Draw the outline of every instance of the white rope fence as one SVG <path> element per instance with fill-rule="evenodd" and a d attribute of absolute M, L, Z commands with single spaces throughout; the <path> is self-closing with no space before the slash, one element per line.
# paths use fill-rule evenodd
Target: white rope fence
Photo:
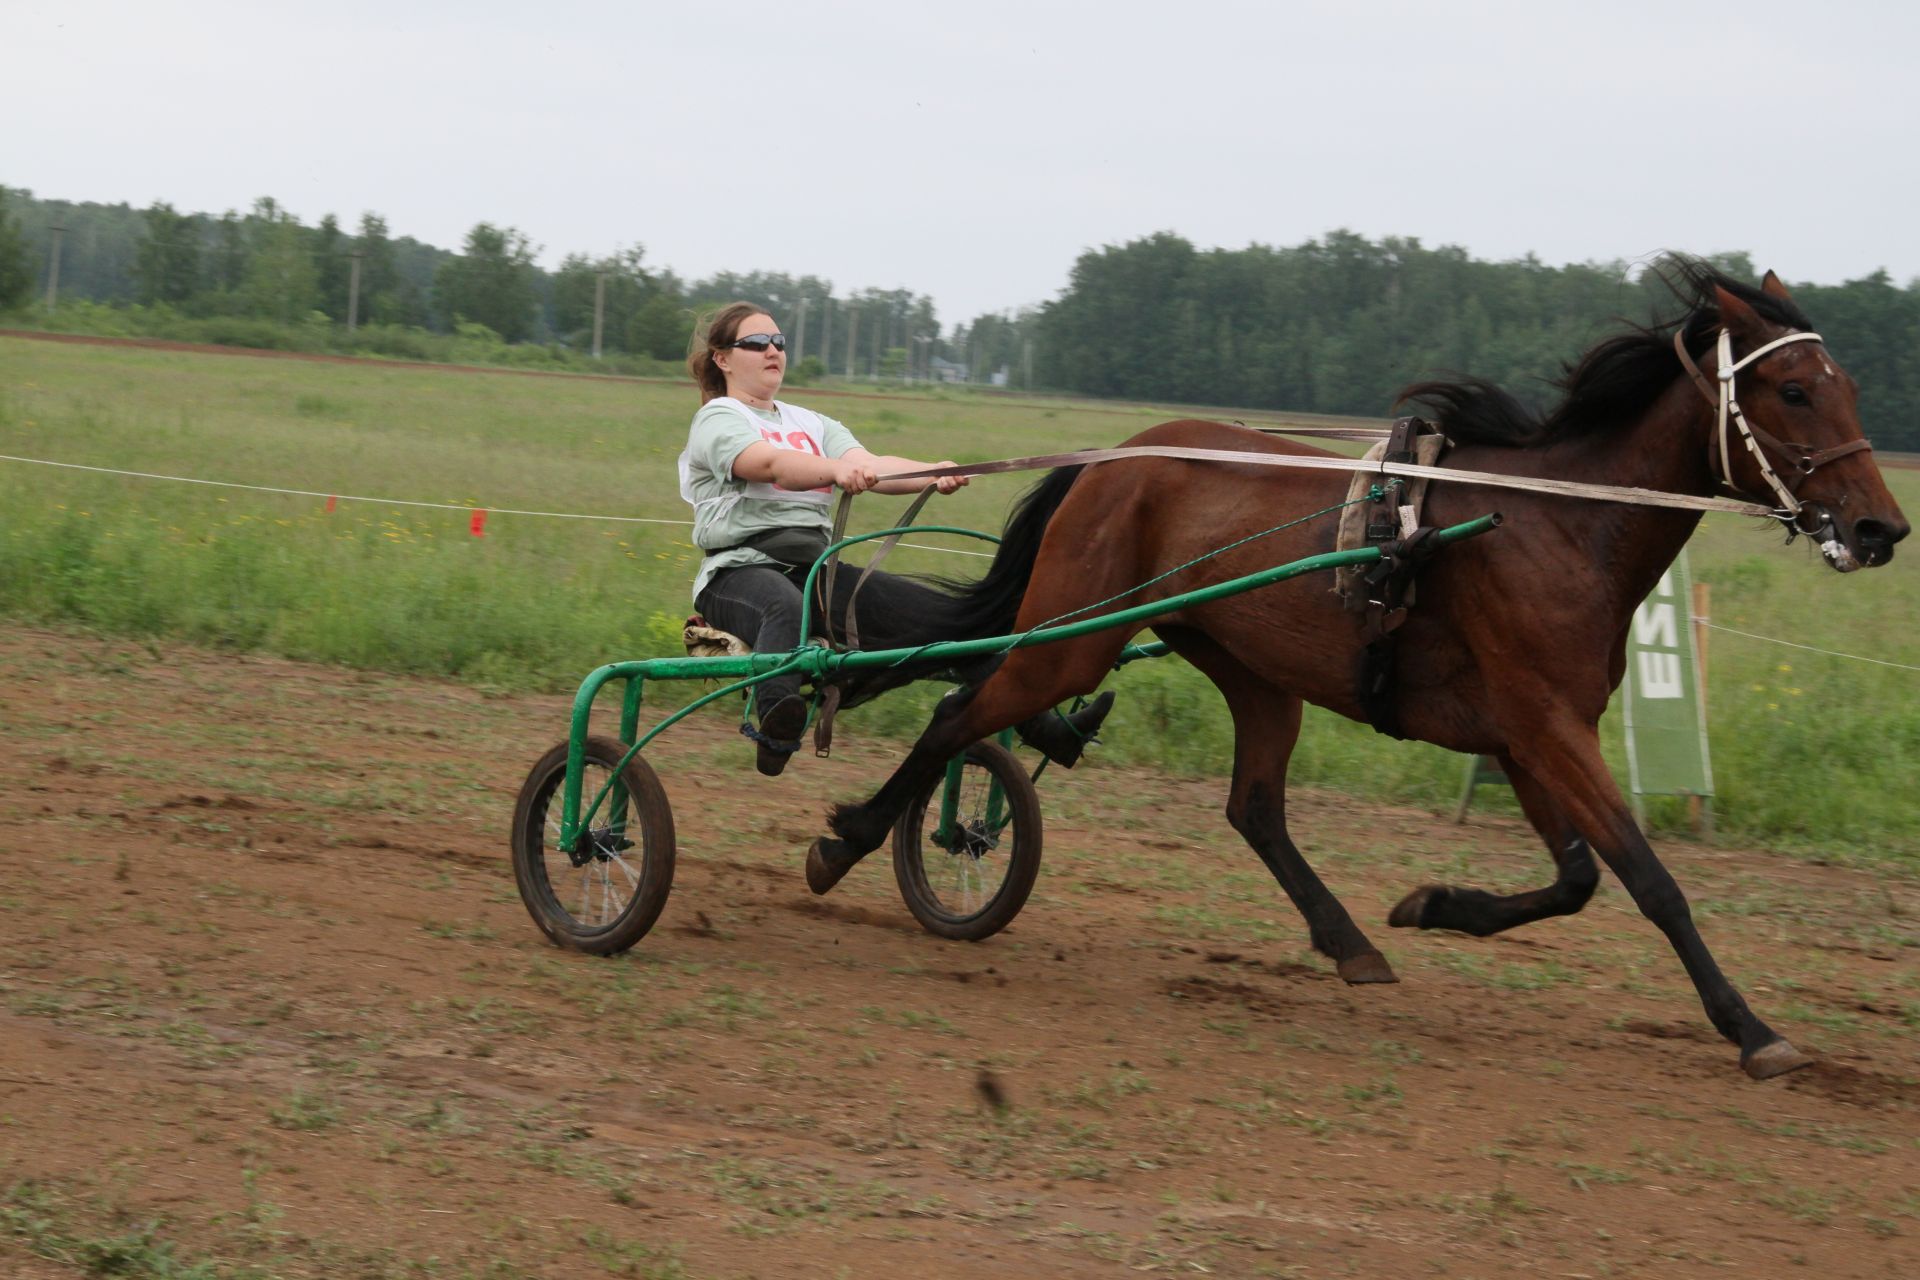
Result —
<path fill-rule="evenodd" d="M 0 460 L 118 476 L 322 499 L 467 512 L 483 510 L 491 514 L 691 527 L 692 521 L 658 518 L 484 507 L 474 505 L 371 497 L 203 479 L 159 473 L 151 473 L 11 455 L 0 455 Z M 1909 671 L 1920 671 L 1920 665 L 1906 664 L 1847 653 L 1751 633 L 1697 618 L 1712 630 L 1813 653 Z M 904 542 L 898 545 L 949 554 L 991 558 L 991 553 Z"/>
<path fill-rule="evenodd" d="M 354 495 L 222 481 L 158 473 L 151 473 L 11 455 L 0 455 L 0 460 L 132 478 L 166 481 L 343 502 L 353 502 L 465 512 L 484 511 L 489 514 L 691 527 L 692 521 L 604 514 L 561 512 L 487 507 L 480 504 L 462 504 Z M 937 552 L 991 558 L 991 553 L 903 542 L 898 545 Z"/>
<path fill-rule="evenodd" d="M 1751 639 L 1833 657 L 1842 658 L 1903 670 L 1920 671 L 1920 666 L 1900 663 L 1841 652 L 1742 631 L 1708 621 L 1703 624 L 1710 629 Z"/>

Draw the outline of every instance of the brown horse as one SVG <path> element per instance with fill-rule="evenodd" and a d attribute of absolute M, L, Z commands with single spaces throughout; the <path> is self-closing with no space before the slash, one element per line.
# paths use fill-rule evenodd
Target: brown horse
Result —
<path fill-rule="evenodd" d="M 1401 736 L 1498 758 L 1557 869 L 1550 886 L 1509 896 L 1435 884 L 1416 889 L 1391 911 L 1390 925 L 1488 934 L 1583 908 L 1597 885 L 1596 851 L 1679 954 L 1715 1027 L 1740 1049 L 1742 1068 L 1759 1080 L 1810 1061 L 1751 1012 L 1704 946 L 1682 893 L 1638 829 L 1602 757 L 1596 727 L 1622 674 L 1629 619 L 1695 529 L 1699 513 L 1439 481 L 1428 492 L 1425 522 L 1443 527 L 1499 509 L 1504 528 L 1441 552 L 1421 574 L 1418 603 L 1400 631 L 1393 693 Z M 1771 272 L 1759 290 L 1685 263 L 1672 283 L 1690 310 L 1682 321 L 1610 337 L 1587 352 L 1563 379 L 1563 402 L 1540 418 L 1494 387 L 1472 380 L 1417 385 L 1402 395 L 1437 407 L 1453 468 L 1799 504 L 1783 522 L 1816 540 L 1840 571 L 1886 563 L 1909 527 L 1863 444 L 1853 381 L 1813 337 L 1758 350 L 1810 325 Z M 1022 500 L 992 570 L 973 590 L 972 629 L 1022 630 L 1095 603 L 1284 518 L 1341 502 L 1348 478 L 1340 473 L 1139 457 L 1054 472 Z M 1235 753 L 1227 815 L 1306 918 L 1311 941 L 1349 983 L 1396 981 L 1392 969 L 1294 847 L 1285 823 L 1285 779 L 1305 701 L 1365 720 L 1356 680 L 1362 623 L 1311 575 L 1160 617 L 1151 630 L 1220 687 L 1234 719 Z M 822 894 L 883 839 L 903 806 L 963 747 L 1099 685 L 1137 626 L 1012 652 L 990 678 L 945 700 L 905 761 L 867 803 L 839 807 L 807 856 L 809 885 Z M 1143 603 L 1333 548 L 1330 518 L 1265 538 L 1184 571 L 1121 603 Z M 1321 451 L 1219 423 L 1189 420 L 1154 426 L 1129 443 L 1304 454 Z M 1759 355 L 1735 375 L 1734 400 L 1759 442 L 1729 445 L 1721 475 L 1720 408 L 1704 398 L 1725 351 Z M 1705 378 L 1690 377 L 1676 352 L 1675 334 Z"/>

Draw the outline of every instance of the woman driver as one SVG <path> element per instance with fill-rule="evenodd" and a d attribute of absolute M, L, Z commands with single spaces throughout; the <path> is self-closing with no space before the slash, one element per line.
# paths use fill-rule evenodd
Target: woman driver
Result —
<path fill-rule="evenodd" d="M 695 607 L 712 626 L 736 635 L 757 651 L 780 652 L 798 645 L 805 573 L 829 542 L 831 491 L 913 493 L 924 487 L 924 481 L 888 480 L 888 475 L 954 464 L 869 454 L 843 424 L 776 398 L 786 371 L 785 337 L 769 313 L 754 304 L 738 301 L 719 310 L 696 337 L 688 365 L 703 398 L 679 462 L 681 496 L 695 508 L 693 541 L 706 553 L 693 586 Z M 925 616 L 940 616 L 938 589 L 918 581 L 875 570 L 860 581 L 858 619 L 863 647 L 878 649 L 925 644 Z M 757 744 L 756 768 L 770 777 L 782 772 L 806 723 L 808 708 L 795 673 L 756 685 L 757 730 L 741 727 Z M 1112 704 L 1111 692 L 1067 718 L 1052 710 L 1018 727 L 1022 738 L 1062 765 L 1072 765 Z M 857 574 L 838 574 L 830 622 L 840 629 Z M 957 672 L 971 683 L 982 678 L 999 662 L 996 656 Z M 948 476 L 934 482 L 942 495 L 967 484 L 966 478 Z"/>

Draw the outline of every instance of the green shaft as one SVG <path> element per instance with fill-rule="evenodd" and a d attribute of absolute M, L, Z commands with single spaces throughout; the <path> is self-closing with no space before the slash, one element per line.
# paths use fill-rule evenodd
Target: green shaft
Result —
<path fill-rule="evenodd" d="M 590 710 L 599 689 L 612 679 L 733 679 L 731 683 L 698 699 L 660 723 L 630 747 L 620 767 L 662 732 L 711 701 L 793 670 L 817 683 L 843 671 L 860 671 L 892 666 L 908 660 L 939 663 L 1065 640 L 1149 619 L 1323 570 L 1372 563 L 1382 556 L 1377 546 L 1321 554 L 1079 622 L 1038 628 L 1024 633 L 963 641 L 942 641 L 915 648 L 838 653 L 815 644 L 791 651 L 724 658 L 665 658 L 606 664 L 588 675 L 574 701 L 567 781 L 564 786 L 561 849 L 571 851 L 583 824 L 591 821 L 611 787 L 595 798 L 587 814 L 580 815 L 580 770 Z M 1437 531 L 1433 540 L 1443 546 L 1489 532 L 1502 521 L 1497 513 Z M 1130 646 L 1126 658 L 1152 656 L 1154 645 Z M 848 539 L 849 543 L 885 536 L 885 532 Z"/>

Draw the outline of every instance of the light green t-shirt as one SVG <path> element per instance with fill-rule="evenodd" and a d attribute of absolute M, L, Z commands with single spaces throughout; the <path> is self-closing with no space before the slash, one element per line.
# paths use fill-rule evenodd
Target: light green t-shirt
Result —
<path fill-rule="evenodd" d="M 777 563 L 768 556 L 737 544 L 747 537 L 773 529 L 808 527 L 830 532 L 832 488 L 795 492 L 768 483 L 746 482 L 733 477 L 732 464 L 747 446 L 762 442 L 836 459 L 861 445 L 843 423 L 776 399 L 774 411 L 758 410 L 730 397 L 719 397 L 703 406 L 691 422 L 687 446 L 678 460 L 681 496 L 694 507 L 694 544 L 707 552 L 730 547 L 704 558 L 692 589 L 696 599 L 716 572 L 734 566 Z"/>

